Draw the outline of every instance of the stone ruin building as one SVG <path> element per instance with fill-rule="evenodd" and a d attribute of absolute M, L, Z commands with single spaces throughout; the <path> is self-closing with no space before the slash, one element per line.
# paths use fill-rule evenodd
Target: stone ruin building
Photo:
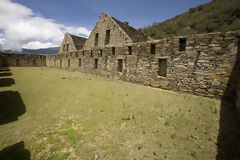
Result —
<path fill-rule="evenodd" d="M 240 108 L 240 81 L 239 83 L 240 59 L 240 31 L 232 31 L 224 33 L 211 33 L 177 37 L 170 37 L 165 39 L 153 40 L 149 37 L 145 36 L 142 32 L 129 26 L 127 22 L 122 22 L 112 17 L 107 13 L 103 13 L 88 38 L 79 37 L 66 33 L 62 43 L 58 54 L 54 55 L 37 55 L 19 54 L 1 53 L 1 57 L 0 64 L 12 66 L 43 66 L 60 68 L 75 71 L 102 76 L 116 78 L 126 81 L 174 91 L 187 92 L 193 94 L 219 98 L 224 96 L 233 98 L 238 108 Z"/>

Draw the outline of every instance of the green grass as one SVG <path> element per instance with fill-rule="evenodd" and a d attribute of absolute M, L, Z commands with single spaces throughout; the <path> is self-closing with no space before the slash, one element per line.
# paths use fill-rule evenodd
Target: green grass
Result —
<path fill-rule="evenodd" d="M 219 101 L 214 99 L 203 97 L 177 93 L 172 92 L 129 83 L 117 80 L 113 80 L 89 75 L 50 68 L 26 68 L 10 68 L 13 75 L 9 77 L 15 79 L 15 84 L 9 87 L 1 87 L 0 92 L 9 90 L 18 91 L 26 107 L 26 113 L 19 117 L 17 121 L 5 124 L 0 126 L 0 150 L 6 147 L 21 141 L 25 141 L 25 148 L 30 151 L 32 159 L 84 159 L 88 160 L 96 158 L 103 159 L 166 159 L 170 160 L 185 159 L 215 159 L 217 152 L 216 142 L 217 142 L 219 118 Z"/>

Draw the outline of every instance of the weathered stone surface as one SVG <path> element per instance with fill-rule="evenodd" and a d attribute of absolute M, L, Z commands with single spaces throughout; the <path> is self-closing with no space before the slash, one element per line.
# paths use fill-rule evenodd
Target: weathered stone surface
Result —
<path fill-rule="evenodd" d="M 17 53 L 8 53 L 0 52 L 0 67 L 3 66 L 10 66 L 33 67 L 37 67 L 46 66 L 46 56 L 42 54 L 29 54 L 25 53 L 21 54 Z"/>
<path fill-rule="evenodd" d="M 199 48 L 204 50 L 208 49 L 208 46 L 200 46 Z"/>
<path fill-rule="evenodd" d="M 163 80 L 158 83 L 160 83 L 160 87 L 164 89 L 167 89 L 167 87 L 169 83 L 169 81 Z"/>
<path fill-rule="evenodd" d="M 187 52 L 188 58 L 192 59 L 190 60 L 195 60 L 198 54 L 199 53 L 195 50 L 191 51 L 189 51 Z"/>
<path fill-rule="evenodd" d="M 212 83 L 213 86 L 219 86 L 221 83 L 216 79 L 214 79 L 214 81 Z"/>
<path fill-rule="evenodd" d="M 215 51 L 219 51 L 223 48 L 221 47 L 213 47 L 213 50 Z"/>
<path fill-rule="evenodd" d="M 86 38 L 75 36 L 68 33 L 66 33 L 59 50 L 59 54 L 65 53 L 69 53 L 70 51 L 71 57 L 73 52 L 76 55 L 76 51 L 82 49 L 86 40 Z M 73 56 L 74 58 L 74 54 L 73 53 Z"/>
<path fill-rule="evenodd" d="M 236 64 L 236 58 L 239 50 L 239 46 L 238 42 L 239 32 L 223 33 L 213 33 L 194 35 L 186 37 L 186 45 L 184 49 L 180 51 L 180 44 L 179 37 L 172 37 L 160 40 L 138 41 L 135 39 L 133 33 L 136 33 L 135 30 L 131 30 L 129 26 L 125 26 L 120 22 L 107 14 L 103 14 L 93 30 L 89 38 L 84 45 L 82 49 L 71 49 L 70 45 L 67 52 L 61 52 L 61 54 L 44 56 L 43 60 L 36 61 L 43 64 L 45 62 L 47 66 L 79 71 L 85 73 L 93 74 L 113 78 L 113 77 L 127 81 L 149 85 L 166 89 L 177 90 L 201 95 L 221 97 L 226 89 L 228 83 L 232 83 L 233 88 L 237 88 L 237 80 L 230 82 L 230 76 Z M 17 56 L 6 57 L 1 55 L 1 61 L 3 65 L 6 61 L 11 65 L 16 65 Z M 109 44 L 105 44 L 106 31 L 110 29 L 110 39 Z M 21 65 L 24 65 L 26 60 L 20 56 Z M 97 33 L 98 35 L 98 43 L 95 45 L 95 39 Z M 71 42 L 65 39 L 63 45 Z M 125 31 L 127 27 L 129 30 Z"/>
<path fill-rule="evenodd" d="M 176 64 L 175 69 L 177 72 L 182 72 L 186 70 L 188 68 L 183 65 L 177 65 Z"/>

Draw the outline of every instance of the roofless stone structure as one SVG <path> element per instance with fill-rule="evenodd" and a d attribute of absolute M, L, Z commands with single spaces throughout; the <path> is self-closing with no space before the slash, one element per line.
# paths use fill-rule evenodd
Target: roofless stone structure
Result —
<path fill-rule="evenodd" d="M 82 49 L 84 45 L 86 40 L 88 39 L 81 37 L 80 37 L 66 33 L 61 45 L 59 52 L 59 54 L 71 52 L 76 52 L 78 50 Z"/>
<path fill-rule="evenodd" d="M 139 42 L 143 42 L 149 39 L 148 38 L 148 37 L 143 34 L 142 32 L 137 30 L 130 26 L 129 26 L 127 22 L 121 22 L 107 14 L 108 13 L 103 13 L 100 17 L 84 46 L 85 51 L 86 50 L 95 49 L 113 46 L 117 47 L 118 46 L 125 46 L 134 43 Z"/>
<path fill-rule="evenodd" d="M 167 39 L 152 40 L 139 31 L 129 26 L 127 22 L 121 22 L 106 13 L 103 13 L 96 24 L 88 39 L 71 35 L 67 32 L 60 48 L 59 54 L 46 56 L 46 66 L 66 69 L 108 77 L 112 77 L 135 83 L 138 83 L 154 87 L 177 91 L 192 93 L 193 94 L 219 98 L 226 96 L 234 98 L 237 106 L 240 108 L 240 84 L 239 80 L 240 60 L 240 31 L 232 31 L 225 33 L 211 33 L 188 36 L 165 38 Z M 13 66 L 18 65 L 16 56 L 1 54 L 2 63 Z"/>

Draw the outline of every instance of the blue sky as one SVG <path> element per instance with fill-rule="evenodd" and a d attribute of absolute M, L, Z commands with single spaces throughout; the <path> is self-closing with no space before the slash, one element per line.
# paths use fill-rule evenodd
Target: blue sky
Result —
<path fill-rule="evenodd" d="M 24 5 L 31 9 L 35 12 L 39 13 L 46 18 L 50 18 L 55 20 L 56 22 L 68 25 L 82 26 L 92 30 L 98 18 L 102 12 L 107 12 L 112 16 L 122 21 L 128 21 L 132 27 L 138 28 L 150 25 L 154 22 L 161 22 L 182 13 L 187 11 L 191 8 L 198 6 L 198 5 L 210 2 L 212 0 L 15 0 L 13 1 Z"/>
<path fill-rule="evenodd" d="M 141 28 L 150 25 L 154 22 L 162 22 L 168 19 L 185 12 L 192 8 L 202 4 L 210 2 L 212 0 L 0 0 L 0 49 L 4 50 L 8 49 L 19 50 L 22 48 L 27 48 L 32 49 L 53 47 L 60 46 L 62 40 L 66 32 L 79 36 L 88 37 L 102 12 L 106 12 L 121 21 L 128 21 L 130 26 L 137 28 Z"/>

